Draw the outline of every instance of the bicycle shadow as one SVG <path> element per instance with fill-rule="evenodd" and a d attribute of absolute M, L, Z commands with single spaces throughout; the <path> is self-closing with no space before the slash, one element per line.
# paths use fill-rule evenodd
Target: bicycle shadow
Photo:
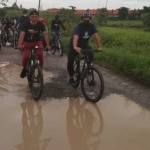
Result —
<path fill-rule="evenodd" d="M 27 101 L 20 104 L 23 111 L 22 116 L 22 126 L 23 126 L 22 130 L 22 134 L 23 142 L 20 144 L 14 146 L 19 150 L 46 150 L 46 147 L 47 149 L 49 143 L 52 138 L 46 138 L 40 141 L 39 139 L 41 134 L 42 134 L 43 128 L 43 122 L 42 109 L 42 105 L 39 103 L 32 101 Z"/>
<path fill-rule="evenodd" d="M 103 130 L 103 117 L 101 112 L 98 106 L 95 104 L 90 103 L 86 101 L 83 101 L 83 104 L 79 99 L 71 100 L 70 98 L 69 105 L 69 106 L 66 117 L 67 127 L 67 133 L 72 150 L 76 150 L 80 149 L 85 150 L 97 150 L 99 146 L 100 142 L 99 137 Z M 98 120 L 100 121 L 97 122 L 97 119 Z M 97 123 L 95 126 L 96 121 Z"/>

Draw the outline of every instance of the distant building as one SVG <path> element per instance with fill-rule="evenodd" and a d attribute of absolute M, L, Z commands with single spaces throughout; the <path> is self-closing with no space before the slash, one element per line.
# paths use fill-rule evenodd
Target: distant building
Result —
<path fill-rule="evenodd" d="M 14 2 L 14 3 L 11 7 L 11 8 L 18 9 L 19 9 L 19 8 L 16 2 Z"/>
<path fill-rule="evenodd" d="M 88 9 L 90 10 L 82 9 L 77 9 L 76 8 L 75 13 L 81 15 L 85 12 L 88 11 L 92 16 L 96 16 L 98 13 L 96 9 Z M 119 18 L 119 10 L 115 9 L 117 10 L 107 10 L 108 12 L 108 17 L 111 18 Z M 56 13 L 60 11 L 62 9 L 55 8 L 51 8 L 46 10 L 51 13 Z M 132 12 L 132 10 L 130 10 L 129 9 L 128 14 L 131 14 Z"/>

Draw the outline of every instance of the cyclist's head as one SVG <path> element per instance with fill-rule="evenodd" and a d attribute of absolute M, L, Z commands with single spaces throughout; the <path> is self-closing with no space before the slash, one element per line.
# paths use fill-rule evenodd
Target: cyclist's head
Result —
<path fill-rule="evenodd" d="M 23 16 L 27 16 L 27 10 L 25 8 L 23 11 Z"/>
<path fill-rule="evenodd" d="M 87 12 L 86 12 L 82 14 L 81 18 L 83 22 L 83 25 L 87 26 L 88 25 L 89 25 L 92 18 L 91 14 Z"/>
<path fill-rule="evenodd" d="M 55 20 L 59 20 L 59 15 L 57 13 L 55 16 Z"/>
<path fill-rule="evenodd" d="M 32 10 L 30 13 L 30 23 L 34 25 L 35 24 L 38 22 L 39 18 L 39 14 L 37 10 Z"/>

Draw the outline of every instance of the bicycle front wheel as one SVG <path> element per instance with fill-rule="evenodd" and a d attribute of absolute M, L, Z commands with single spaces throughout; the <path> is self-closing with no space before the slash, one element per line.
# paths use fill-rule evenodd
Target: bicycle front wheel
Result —
<path fill-rule="evenodd" d="M 74 79 L 74 83 L 71 85 L 75 88 L 77 88 L 79 86 L 80 82 L 80 77 L 79 66 L 79 62 L 75 60 L 73 67 L 74 71 L 73 77 Z"/>
<path fill-rule="evenodd" d="M 87 101 L 89 101 L 95 103 L 97 102 L 102 98 L 104 90 L 104 82 L 103 77 L 99 70 L 93 66 L 89 66 L 85 72 L 85 76 L 81 79 L 81 88 L 83 95 Z"/>
<path fill-rule="evenodd" d="M 31 79 L 31 90 L 33 98 L 33 99 L 37 101 L 38 100 L 41 98 L 43 90 L 43 75 L 41 67 L 37 64 L 38 65 L 33 66 L 31 70 L 32 74 Z"/>

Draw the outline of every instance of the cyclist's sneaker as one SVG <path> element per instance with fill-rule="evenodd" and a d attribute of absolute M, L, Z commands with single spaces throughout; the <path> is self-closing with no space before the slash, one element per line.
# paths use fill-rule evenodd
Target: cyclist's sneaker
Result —
<path fill-rule="evenodd" d="M 21 79 L 22 78 L 26 77 L 26 69 L 22 69 L 22 71 L 20 75 Z"/>
<path fill-rule="evenodd" d="M 75 83 L 74 78 L 70 78 L 69 81 L 70 84 L 74 84 Z"/>

